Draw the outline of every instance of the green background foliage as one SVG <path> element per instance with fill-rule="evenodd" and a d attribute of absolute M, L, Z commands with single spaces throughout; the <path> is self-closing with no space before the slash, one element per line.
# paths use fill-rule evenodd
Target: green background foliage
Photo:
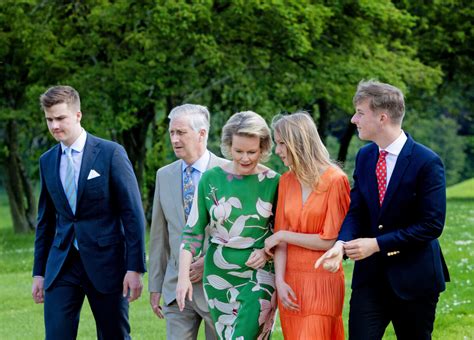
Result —
<path fill-rule="evenodd" d="M 49 136 L 38 105 L 38 96 L 51 85 L 69 84 L 78 89 L 82 98 L 83 124 L 89 132 L 121 142 L 128 152 L 140 184 L 145 208 L 149 217 L 156 170 L 174 159 L 167 135 L 167 114 L 175 106 L 188 101 L 209 106 L 212 114 L 211 149 L 218 153 L 220 130 L 230 115 L 238 111 L 254 110 L 269 120 L 276 114 L 304 109 L 312 114 L 325 141 L 332 143 L 333 156 L 349 164 L 354 154 L 344 152 L 355 134 L 348 121 L 353 111 L 351 99 L 359 80 L 374 78 L 394 84 L 405 92 L 407 99 L 407 115 L 405 130 L 439 153 L 446 164 L 449 185 L 468 178 L 474 173 L 473 146 L 474 124 L 472 120 L 472 26 L 473 8 L 465 1 L 421 3 L 405 1 L 335 1 L 331 2 L 295 1 L 161 1 L 97 0 L 73 1 L 5 0 L 0 3 L 0 161 L 0 177 L 6 187 L 15 182 L 12 158 L 17 152 L 27 180 L 33 187 L 37 179 L 37 157 L 55 142 Z M 21 200 L 27 190 L 20 186 L 19 195 L 10 194 L 10 200 Z M 274 160 L 269 164 L 280 168 L 279 163 Z"/>

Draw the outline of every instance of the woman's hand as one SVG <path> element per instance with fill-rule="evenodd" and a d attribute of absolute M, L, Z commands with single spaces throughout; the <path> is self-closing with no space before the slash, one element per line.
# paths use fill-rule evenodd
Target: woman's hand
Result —
<path fill-rule="evenodd" d="M 280 281 L 276 286 L 277 290 L 277 293 L 283 307 L 292 311 L 299 311 L 300 307 L 297 303 L 297 298 L 294 292 L 290 286 L 285 282 L 284 281 Z"/>
<path fill-rule="evenodd" d="M 274 250 L 273 248 L 280 244 L 283 240 L 282 235 L 283 237 L 283 231 L 278 231 L 269 237 L 265 239 L 265 246 L 264 250 L 269 256 L 273 256 Z"/>
<path fill-rule="evenodd" d="M 184 311 L 183 310 L 185 306 L 185 299 L 187 294 L 188 296 L 189 301 L 192 301 L 193 288 L 188 274 L 188 277 L 183 277 L 179 276 L 177 285 L 176 290 L 176 300 L 180 311 Z"/>
<path fill-rule="evenodd" d="M 343 258 L 344 252 L 344 242 L 339 241 L 334 244 L 332 248 L 325 252 L 316 262 L 314 266 L 316 270 L 322 264 L 324 269 L 330 272 L 334 273 L 338 271 L 340 267 Z"/>
<path fill-rule="evenodd" d="M 255 249 L 251 254 L 245 264 L 249 267 L 253 268 L 254 269 L 258 269 L 263 268 L 265 264 L 268 259 L 268 257 L 263 249 Z"/>

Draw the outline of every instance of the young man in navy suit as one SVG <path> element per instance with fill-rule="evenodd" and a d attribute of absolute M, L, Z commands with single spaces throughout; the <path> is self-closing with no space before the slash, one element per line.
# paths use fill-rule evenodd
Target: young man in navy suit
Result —
<path fill-rule="evenodd" d="M 355 261 L 352 283 L 349 322 L 349 339 L 381 339 L 388 324 L 392 322 L 398 339 L 431 339 L 439 293 L 445 290 L 445 282 L 449 280 L 449 274 L 437 239 L 443 231 L 446 210 L 445 175 L 443 163 L 433 151 L 418 143 L 401 129 L 405 108 L 403 93 L 394 86 L 374 81 L 361 81 L 353 100 L 356 111 L 350 122 L 356 125 L 360 139 L 373 142 L 362 148 L 357 154 L 350 208 L 341 228 L 338 240 L 316 263 L 316 267 L 322 264 L 329 271 L 337 270 L 344 255 Z"/>
<path fill-rule="evenodd" d="M 69 86 L 56 86 L 47 90 L 40 98 L 49 131 L 59 143 L 40 157 L 41 189 L 39 201 L 34 257 L 32 296 L 36 303 L 44 303 L 44 312 L 46 339 L 76 339 L 81 308 L 86 295 L 95 319 L 98 339 L 130 339 L 130 327 L 128 319 L 129 303 L 140 297 L 143 286 L 142 275 L 146 270 L 145 265 L 144 231 L 145 221 L 138 185 L 131 164 L 123 147 L 116 143 L 98 138 L 87 133 L 81 126 L 82 116 L 78 91 Z"/>

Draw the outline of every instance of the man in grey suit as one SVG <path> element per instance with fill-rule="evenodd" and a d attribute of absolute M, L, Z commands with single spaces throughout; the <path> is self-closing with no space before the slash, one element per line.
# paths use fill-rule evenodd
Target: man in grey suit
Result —
<path fill-rule="evenodd" d="M 171 141 L 175 155 L 180 159 L 157 170 L 150 237 L 150 259 L 149 280 L 150 304 L 155 314 L 160 318 L 166 318 L 167 334 L 167 339 L 196 339 L 201 322 L 204 318 L 206 339 L 212 339 L 216 338 L 213 324 L 208 309 L 202 286 L 203 260 L 202 254 L 191 265 L 190 274 L 194 292 L 193 299 L 181 313 L 178 309 L 175 292 L 177 283 L 179 263 L 178 263 L 182 232 L 192 203 L 192 197 L 203 172 L 215 166 L 221 165 L 228 161 L 218 157 L 207 150 L 207 141 L 210 125 L 209 112 L 205 106 L 189 104 L 184 104 L 173 109 L 168 116 L 170 120 L 169 131 Z M 160 304 L 160 297 L 163 297 L 163 310 Z"/>

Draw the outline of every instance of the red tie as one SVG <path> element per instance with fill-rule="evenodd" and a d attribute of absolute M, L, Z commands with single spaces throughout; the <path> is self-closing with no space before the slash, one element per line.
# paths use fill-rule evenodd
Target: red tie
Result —
<path fill-rule="evenodd" d="M 381 150 L 379 154 L 378 163 L 377 161 L 376 169 L 376 173 L 378 186 L 379 198 L 380 205 L 382 205 L 383 200 L 386 192 L 387 184 L 387 172 L 386 157 L 388 153 L 387 151 L 383 150 Z"/>

